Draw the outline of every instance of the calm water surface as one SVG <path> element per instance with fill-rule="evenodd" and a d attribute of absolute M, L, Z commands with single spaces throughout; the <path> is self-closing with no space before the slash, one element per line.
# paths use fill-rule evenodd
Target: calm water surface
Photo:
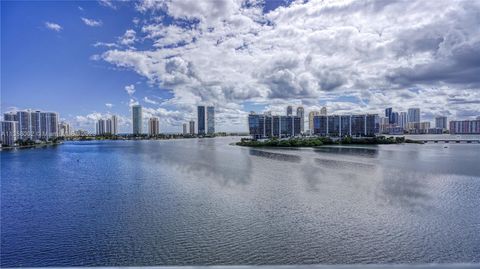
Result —
<path fill-rule="evenodd" d="M 267 264 L 480 262 L 480 145 L 390 145 L 359 147 L 324 147 L 316 149 L 253 149 L 228 145 L 239 138 L 219 138 L 202 140 L 73 142 L 57 147 L 1 152 L 1 266 L 81 266 Z"/>

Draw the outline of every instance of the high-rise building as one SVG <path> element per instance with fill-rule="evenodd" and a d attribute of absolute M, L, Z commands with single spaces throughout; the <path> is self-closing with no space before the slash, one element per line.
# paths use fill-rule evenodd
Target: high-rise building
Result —
<path fill-rule="evenodd" d="M 400 112 L 399 117 L 398 115 L 398 120 L 397 125 L 403 129 L 404 131 L 407 127 L 408 120 L 408 116 L 407 112 Z"/>
<path fill-rule="evenodd" d="M 159 119 L 157 117 L 153 117 L 149 119 L 148 130 L 149 137 L 150 136 L 155 136 L 159 135 Z"/>
<path fill-rule="evenodd" d="M 139 105 L 133 105 L 132 108 L 132 116 L 133 130 L 133 134 L 135 135 L 139 135 L 143 133 L 143 120 L 142 107 Z"/>
<path fill-rule="evenodd" d="M 197 109 L 197 117 L 198 131 L 198 135 L 205 135 L 206 131 L 205 126 L 205 106 L 198 106 Z"/>
<path fill-rule="evenodd" d="M 252 112 L 248 117 L 249 131 L 251 136 L 256 139 L 264 138 L 268 137 L 270 138 L 275 137 L 279 138 L 290 137 L 295 136 L 300 134 L 300 117 L 296 116 L 274 116 L 266 114 L 256 114 Z"/>
<path fill-rule="evenodd" d="M 379 132 L 379 119 L 378 115 L 374 114 L 365 114 L 363 115 L 334 115 L 326 116 L 322 115 L 318 116 L 314 116 L 314 134 L 321 136 L 373 136 Z"/>
<path fill-rule="evenodd" d="M 8 113 L 4 113 L 4 121 L 18 121 L 17 117 L 17 113 L 15 112 L 6 112 Z"/>
<path fill-rule="evenodd" d="M 420 108 L 409 108 L 408 111 L 408 122 L 411 123 L 416 123 L 420 122 Z"/>
<path fill-rule="evenodd" d="M 390 123 L 394 125 L 398 125 L 399 113 L 397 112 L 392 112 L 391 114 L 391 118 L 389 119 Z"/>
<path fill-rule="evenodd" d="M 31 118 L 30 111 L 17 111 L 18 128 L 19 128 L 18 133 L 19 131 L 19 139 L 23 140 L 32 139 L 31 126 Z"/>
<path fill-rule="evenodd" d="M 298 107 L 296 112 L 296 116 L 300 117 L 300 130 L 303 134 L 304 130 L 304 109 L 301 105 L 300 107 Z"/>
<path fill-rule="evenodd" d="M 449 124 L 450 134 L 480 134 L 480 119 L 475 119 L 477 120 L 472 120 L 454 121 L 450 121 Z"/>
<path fill-rule="evenodd" d="M 27 111 L 17 111 L 16 113 L 10 112 L 4 114 L 4 118 L 18 122 L 18 139 L 25 140 L 41 140 L 49 140 L 58 137 L 58 114 L 54 112 L 46 112 L 26 110 Z"/>
<path fill-rule="evenodd" d="M 182 128 L 183 126 L 183 135 L 187 135 L 188 133 L 187 127 L 187 123 L 183 123 Z"/>
<path fill-rule="evenodd" d="M 41 135 L 41 139 L 48 140 L 55 138 L 58 136 L 58 114 L 54 112 L 42 112 L 40 113 Z"/>
<path fill-rule="evenodd" d="M 190 122 L 189 120 L 189 127 L 190 135 L 195 135 L 195 121 L 191 120 Z"/>
<path fill-rule="evenodd" d="M 113 126 L 111 118 L 110 119 L 106 119 L 105 122 L 105 132 L 106 134 L 111 135 L 113 131 Z"/>
<path fill-rule="evenodd" d="M 110 130 L 111 128 L 111 134 L 114 135 L 118 135 L 118 117 L 116 115 L 112 115 L 111 118 L 111 125 Z"/>
<path fill-rule="evenodd" d="M 212 135 L 215 133 L 215 111 L 213 106 L 208 106 L 207 109 L 206 122 L 207 120 L 207 134 Z"/>
<path fill-rule="evenodd" d="M 41 139 L 42 135 L 41 118 L 43 117 L 41 116 L 42 112 L 40 111 L 30 111 L 30 115 L 31 119 L 30 118 L 31 126 L 31 139 L 33 140 L 37 140 Z"/>
<path fill-rule="evenodd" d="M 435 127 L 440 129 L 445 130 L 447 129 L 447 117 L 445 116 L 439 116 L 435 117 Z"/>
<path fill-rule="evenodd" d="M 96 135 L 103 135 L 107 134 L 106 121 L 103 119 L 99 119 L 96 124 Z"/>
<path fill-rule="evenodd" d="M 18 121 L 1 121 L 0 124 L 0 144 L 2 145 L 13 146 L 18 139 Z M 14 119 L 12 118 L 7 118 L 10 119 Z"/>
<path fill-rule="evenodd" d="M 118 133 L 118 129 L 117 124 L 118 126 L 118 121 L 117 116 L 114 115 L 107 119 L 99 119 L 96 124 L 96 134 L 99 135 L 117 135 Z"/>
<path fill-rule="evenodd" d="M 389 123 L 392 124 L 394 123 L 392 117 L 392 113 L 393 111 L 391 107 L 390 108 L 386 108 L 385 111 L 385 117 L 389 119 Z"/>
<path fill-rule="evenodd" d="M 320 111 L 320 115 L 325 116 L 327 115 L 327 108 L 326 107 L 322 107 Z"/>
<path fill-rule="evenodd" d="M 379 118 L 380 126 L 380 133 L 388 133 L 390 127 L 389 118 L 387 117 L 381 117 Z"/>
<path fill-rule="evenodd" d="M 69 124 L 65 122 L 61 122 L 58 127 L 59 136 L 62 137 L 67 137 L 71 135 L 71 131 L 70 126 Z"/>
<path fill-rule="evenodd" d="M 309 128 L 310 134 L 313 134 L 313 122 L 314 116 L 319 116 L 320 114 L 320 112 L 318 111 L 312 111 L 310 112 L 309 113 Z"/>
<path fill-rule="evenodd" d="M 293 114 L 293 107 L 291 106 L 287 106 L 286 112 L 287 116 L 292 116 Z"/>

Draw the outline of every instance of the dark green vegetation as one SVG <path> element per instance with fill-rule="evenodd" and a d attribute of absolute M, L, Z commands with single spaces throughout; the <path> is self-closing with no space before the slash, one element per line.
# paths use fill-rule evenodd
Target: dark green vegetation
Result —
<path fill-rule="evenodd" d="M 392 144 L 411 143 L 415 143 L 424 144 L 420 141 L 415 141 L 407 139 L 403 137 L 393 137 L 377 136 L 379 137 L 359 138 L 346 137 L 336 140 L 334 140 L 328 137 L 319 137 L 297 138 L 293 138 L 280 140 L 275 138 L 267 140 L 262 141 L 247 139 L 243 139 L 239 142 L 235 143 L 240 146 L 257 147 L 315 147 L 325 145 L 346 145 L 344 144 L 360 145 Z"/>
<path fill-rule="evenodd" d="M 10 149 L 25 148 L 42 147 L 47 146 L 58 145 L 62 143 L 60 139 L 56 138 L 47 141 L 43 140 L 39 140 L 35 141 L 30 139 L 22 140 L 20 139 L 16 141 L 16 145 L 12 146 L 6 145 L 2 145 L 1 149 Z"/>

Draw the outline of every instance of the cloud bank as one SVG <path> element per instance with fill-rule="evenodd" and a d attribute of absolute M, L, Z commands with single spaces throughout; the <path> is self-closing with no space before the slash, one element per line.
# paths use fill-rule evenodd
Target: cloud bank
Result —
<path fill-rule="evenodd" d="M 430 119 L 436 115 L 446 115 L 452 118 L 466 118 L 480 115 L 480 28 L 480 1 L 316 1 L 299 1 L 265 12 L 262 1 L 204 1 L 184 0 L 150 1 L 137 2 L 134 8 L 144 19 L 140 20 L 117 39 L 118 47 L 107 47 L 100 58 L 112 65 L 135 72 L 161 91 L 172 91 L 173 97 L 154 109 L 166 109 L 162 114 L 174 125 L 194 116 L 194 105 L 211 104 L 217 106 L 218 124 L 246 130 L 245 116 L 250 107 L 259 107 L 263 110 L 283 111 L 286 104 L 303 105 L 308 109 L 327 105 L 331 112 L 345 113 L 354 112 L 372 112 L 381 114 L 385 107 L 393 106 L 396 111 L 405 111 L 409 107 L 422 107 L 423 118 Z M 151 99 L 143 98 L 146 107 L 154 105 Z"/>

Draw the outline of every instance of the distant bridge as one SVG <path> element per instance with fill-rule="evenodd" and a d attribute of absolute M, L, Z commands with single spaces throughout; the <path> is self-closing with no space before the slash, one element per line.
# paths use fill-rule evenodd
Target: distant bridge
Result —
<path fill-rule="evenodd" d="M 441 138 L 439 139 L 411 139 L 411 140 L 424 142 L 425 143 L 436 143 L 441 144 L 439 143 L 446 144 L 480 144 L 480 139 L 458 139 L 452 138 L 444 139 L 446 138 Z"/>
<path fill-rule="evenodd" d="M 341 265 L 272 265 L 250 266 L 236 265 L 230 266 L 221 265 L 215 266 L 150 266 L 140 267 L 136 266 L 128 267 L 95 267 L 95 269 L 480 269 L 480 264 L 476 263 L 459 263 L 457 264 L 363 264 Z M 55 269 L 82 269 L 85 267 L 44 267 L 42 268 Z M 22 269 L 38 269 L 43 267 L 29 268 L 25 267 Z"/>

